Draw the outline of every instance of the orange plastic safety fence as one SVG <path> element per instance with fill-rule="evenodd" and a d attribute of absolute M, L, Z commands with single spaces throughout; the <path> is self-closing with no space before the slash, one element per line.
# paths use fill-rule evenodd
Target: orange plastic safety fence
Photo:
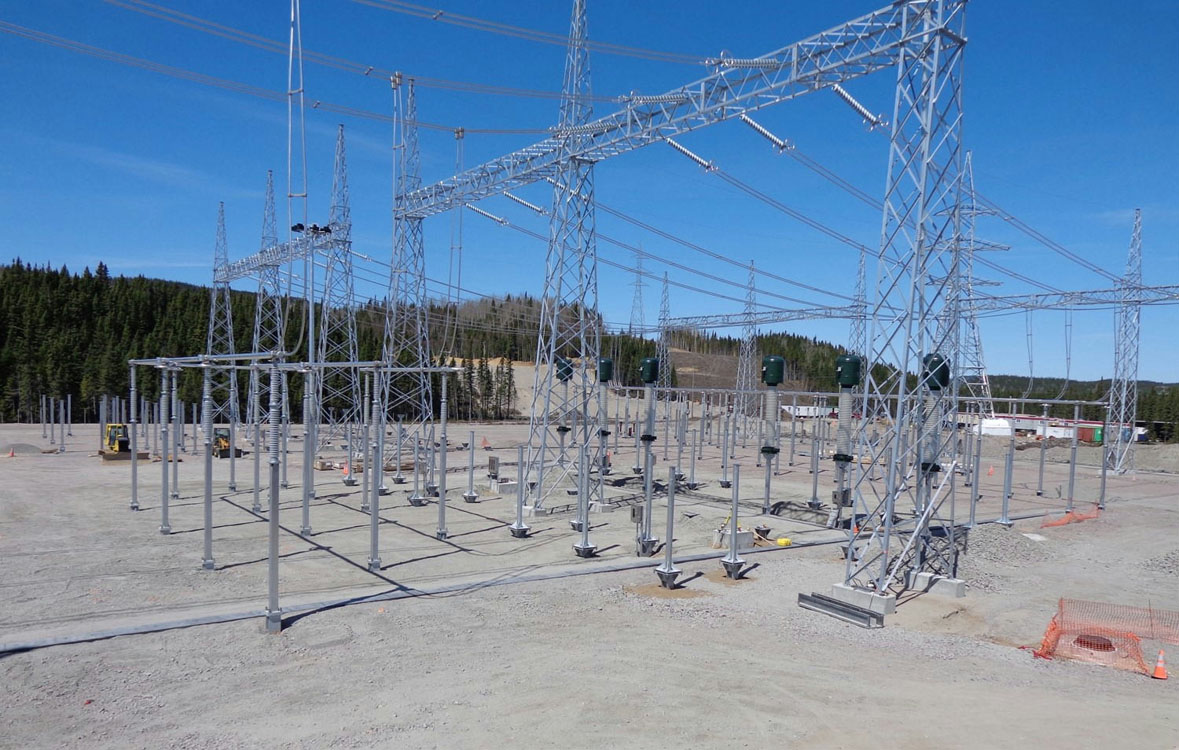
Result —
<path fill-rule="evenodd" d="M 1047 516 L 1042 523 L 1041 528 L 1055 527 L 1062 526 L 1072 523 L 1095 519 L 1100 516 L 1100 508 L 1095 504 L 1089 513 L 1083 513 L 1075 510 L 1067 512 L 1060 518 L 1050 519 Z"/>
<path fill-rule="evenodd" d="M 1058 609 L 1045 632 L 1040 648 L 1034 652 L 1036 656 L 1046 658 L 1061 657 L 1150 674 L 1141 650 L 1140 641 L 1145 638 L 1179 645 L 1179 612 L 1174 611 L 1067 599 L 1060 599 Z"/>

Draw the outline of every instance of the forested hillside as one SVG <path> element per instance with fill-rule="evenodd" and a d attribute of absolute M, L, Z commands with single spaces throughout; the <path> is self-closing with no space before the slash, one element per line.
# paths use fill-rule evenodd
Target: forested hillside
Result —
<path fill-rule="evenodd" d="M 40 394 L 74 397 L 77 421 L 100 394 L 126 394 L 129 383 L 128 358 L 193 355 L 206 350 L 209 288 L 143 277 L 111 277 L 102 263 L 77 275 L 68 270 L 34 267 L 19 260 L 0 268 L 0 421 L 36 419 Z M 439 363 L 461 365 L 464 370 L 451 381 L 452 410 L 474 418 L 501 418 L 519 411 L 512 372 L 503 360 L 531 362 L 535 357 L 540 301 L 528 295 L 507 295 L 453 304 L 435 303 L 427 310 L 431 350 Z M 758 337 L 759 354 L 780 354 L 786 359 L 788 385 L 805 390 L 831 390 L 835 357 L 844 351 L 840 346 L 808 337 L 773 332 Z M 991 376 L 995 397 L 1024 397 L 1032 411 L 1038 398 L 1101 400 L 1108 389 L 1108 381 L 1066 383 L 1062 379 L 1038 378 L 1031 382 L 1019 376 Z M 1162 439 L 1174 438 L 1173 424 L 1179 419 L 1179 386 L 1145 382 L 1140 385 L 1139 419 L 1161 423 L 1155 434 Z M 616 379 L 627 385 L 638 385 L 638 360 L 655 354 L 655 342 L 621 333 L 603 335 L 602 354 L 614 357 Z M 359 358 L 379 359 L 385 306 L 373 300 L 357 310 Z M 739 339 L 679 329 L 671 334 L 671 346 L 697 353 L 737 356 Z M 255 297 L 251 292 L 232 292 L 234 335 L 238 351 L 248 351 L 252 344 Z M 299 339 L 305 306 L 297 299 L 288 303 L 287 345 L 296 361 L 307 358 Z M 157 375 L 141 367 L 138 386 L 148 399 L 158 398 Z M 195 402 L 199 397 L 199 377 L 190 371 L 181 381 L 181 399 Z M 297 413 L 301 403 L 301 381 L 291 380 L 292 405 Z M 1092 407 L 1085 415 L 1100 419 L 1100 408 Z"/>

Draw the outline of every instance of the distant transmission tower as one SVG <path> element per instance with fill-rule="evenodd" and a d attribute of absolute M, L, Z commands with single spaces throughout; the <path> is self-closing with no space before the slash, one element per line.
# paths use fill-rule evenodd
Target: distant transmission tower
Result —
<path fill-rule="evenodd" d="M 351 249 L 351 225 L 344 128 L 339 125 L 333 174 L 332 198 L 327 231 L 330 236 L 324 244 L 324 283 L 321 305 L 317 362 L 358 362 L 353 263 Z M 318 434 L 321 445 L 332 437 L 342 435 L 346 425 L 360 423 L 361 394 L 358 373 L 353 366 L 326 369 L 317 380 L 318 389 L 317 400 L 321 410 L 320 423 L 328 426 Z"/>
<path fill-rule="evenodd" d="M 283 290 L 279 264 L 261 265 L 258 272 L 258 284 L 255 302 L 252 352 L 282 351 L 283 346 Z M 278 245 L 277 226 L 274 190 L 273 172 L 268 170 L 267 177 L 260 249 L 261 253 Z M 269 399 L 269 378 L 261 377 L 259 371 L 251 370 L 250 383 L 251 393 L 256 394 L 256 398 L 252 397 L 248 406 L 248 422 L 252 424 L 261 417 L 264 422 L 269 412 L 264 408 L 260 408 L 260 413 L 254 413 L 255 404 L 267 404 Z"/>
<path fill-rule="evenodd" d="M 657 356 L 659 363 L 656 387 L 661 390 L 671 387 L 670 330 L 669 331 L 670 311 L 668 275 L 665 271 L 663 280 L 659 318 L 659 335 L 657 347 Z M 661 396 L 666 399 L 670 399 L 665 390 Z"/>
<path fill-rule="evenodd" d="M 1115 328 L 1114 370 L 1109 397 L 1109 425 L 1107 430 L 1113 432 L 1112 441 L 1107 431 L 1106 441 L 1109 447 L 1106 455 L 1107 467 L 1117 473 L 1133 472 L 1134 468 L 1134 444 L 1136 440 L 1136 417 L 1140 331 L 1140 299 L 1142 280 L 1141 230 L 1141 212 L 1136 208 L 1125 275 L 1119 286 L 1119 304 L 1116 315 Z"/>
<path fill-rule="evenodd" d="M 393 145 L 401 151 L 396 179 L 397 185 L 394 209 L 394 247 L 386 311 L 382 361 L 404 367 L 426 367 L 430 365 L 425 278 L 424 241 L 421 217 L 407 214 L 402 206 L 403 196 L 421 186 L 415 90 L 413 80 L 409 79 L 405 88 L 404 108 L 397 118 L 396 113 L 401 97 L 401 78 L 393 77 L 395 120 L 401 140 Z M 422 373 L 382 379 L 387 414 L 406 418 L 409 434 L 415 434 L 432 416 L 432 392 L 430 376 Z"/>
<path fill-rule="evenodd" d="M 748 417 L 754 404 L 751 392 L 754 388 L 755 332 L 753 317 L 756 311 L 755 282 L 755 267 L 751 260 L 749 271 L 745 310 L 745 318 L 740 345 L 736 385 L 737 393 L 734 413 Z"/>
<path fill-rule="evenodd" d="M 974 259 L 977 252 L 991 250 L 1007 250 L 1007 247 L 978 240 L 975 235 L 975 219 L 981 215 L 992 215 L 994 211 L 980 207 L 976 199 L 972 165 L 972 154 L 968 151 L 964 159 L 960 213 L 960 267 L 959 278 L 960 332 L 959 366 L 962 384 L 971 396 L 977 399 L 981 416 L 987 418 L 994 417 L 994 404 L 985 362 L 978 319 L 976 287 L 991 286 L 996 283 L 977 279 L 974 272 Z"/>
<path fill-rule="evenodd" d="M 224 203 L 219 203 L 213 269 L 214 280 L 211 291 L 206 350 L 206 354 L 235 354 L 229 280 L 220 281 L 229 262 L 225 222 Z M 211 391 L 214 422 L 226 422 L 237 424 L 239 415 L 236 371 L 231 368 L 212 368 L 211 373 Z"/>
<path fill-rule="evenodd" d="M 553 206 L 537 350 L 529 438 L 528 474 L 535 480 L 534 502 L 542 503 L 545 492 L 555 486 L 561 477 L 548 481 L 543 467 L 552 460 L 570 421 L 578 422 L 572 442 L 584 446 L 599 427 L 592 423 L 588 404 L 596 388 L 596 369 L 600 352 L 593 170 L 591 161 L 571 158 L 560 162 L 554 180 Z M 553 138 L 562 143 L 562 151 L 576 153 L 587 147 L 594 133 L 587 127 L 592 118 L 592 108 L 585 0 L 574 0 L 559 122 Z M 599 483 L 588 481 L 592 503 Z"/>
<path fill-rule="evenodd" d="M 636 255 L 635 281 L 633 282 L 634 292 L 630 321 L 630 332 L 632 336 L 644 336 L 645 322 L 642 288 L 644 289 L 642 263 L 642 255 Z"/>

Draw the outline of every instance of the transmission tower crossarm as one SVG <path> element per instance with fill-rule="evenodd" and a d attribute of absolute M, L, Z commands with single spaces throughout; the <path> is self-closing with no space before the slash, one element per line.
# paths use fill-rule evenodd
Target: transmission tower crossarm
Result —
<path fill-rule="evenodd" d="M 630 98 L 621 110 L 584 124 L 554 128 L 554 134 L 545 140 L 492 160 L 443 181 L 411 191 L 402 197 L 399 210 L 421 219 L 538 180 L 557 177 L 563 166 L 571 160 L 593 163 L 684 133 L 726 120 L 894 65 L 904 49 L 946 29 L 933 24 L 916 22 L 927 12 L 926 2 L 914 0 L 891 5 L 755 59 L 717 58 L 712 74 L 658 96 Z"/>
<path fill-rule="evenodd" d="M 1064 310 L 1078 308 L 1120 305 L 1123 288 L 1108 289 L 1036 294 L 971 297 L 964 301 L 976 306 L 979 312 L 990 312 L 1012 310 Z M 752 315 L 744 312 L 725 314 L 690 316 L 671 318 L 669 322 L 672 327 L 693 328 L 723 328 L 741 326 L 751 319 L 758 326 L 802 320 L 821 319 L 854 319 L 859 313 L 855 305 L 755 311 Z M 1136 301 L 1137 305 L 1160 305 L 1179 304 L 1179 284 L 1148 287 L 1134 287 L 1135 294 L 1140 295 Z"/>

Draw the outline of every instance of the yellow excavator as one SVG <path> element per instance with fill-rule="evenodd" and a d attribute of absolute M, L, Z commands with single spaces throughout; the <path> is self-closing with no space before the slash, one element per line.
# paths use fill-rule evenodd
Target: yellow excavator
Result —
<path fill-rule="evenodd" d="M 214 428 L 213 447 L 214 455 L 218 458 L 225 458 L 230 456 L 230 430 L 227 428 Z M 235 451 L 235 457 L 242 457 L 243 451 L 238 447 Z"/>
<path fill-rule="evenodd" d="M 103 437 L 103 445 L 99 452 L 102 459 L 107 461 L 116 460 L 131 460 L 130 436 L 127 424 L 112 423 L 106 425 L 106 431 Z M 139 458 L 145 459 L 149 456 L 146 451 L 139 451 Z"/>

